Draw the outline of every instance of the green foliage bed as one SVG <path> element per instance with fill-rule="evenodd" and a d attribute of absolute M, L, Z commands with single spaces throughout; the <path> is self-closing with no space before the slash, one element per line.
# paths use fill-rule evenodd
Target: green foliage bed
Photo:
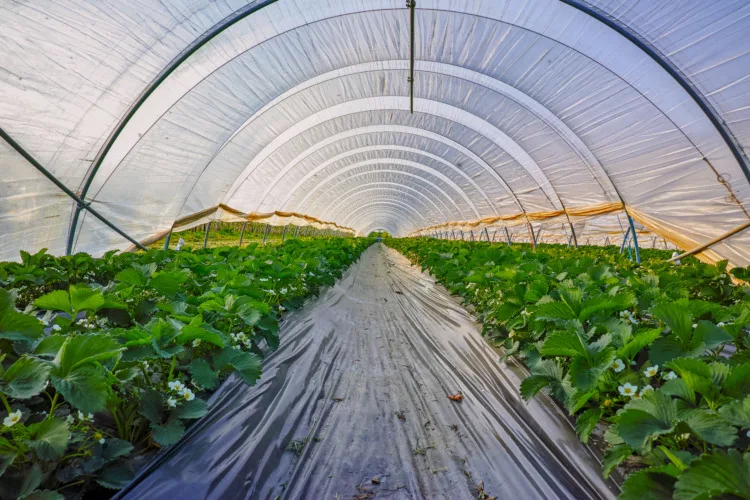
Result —
<path fill-rule="evenodd" d="M 33 255 L 22 253 L 23 263 L 0 263 L 0 415 L 5 415 L 0 432 L 0 498 L 56 498 L 81 495 L 99 488 L 118 489 L 128 482 L 154 449 L 176 443 L 190 421 L 206 414 L 206 397 L 232 372 L 250 385 L 259 378 L 263 353 L 278 346 L 278 319 L 284 311 L 298 307 L 322 286 L 331 285 L 373 240 L 333 238 L 317 240 L 293 240 L 281 245 L 174 252 L 154 250 L 143 253 L 109 253 L 97 260 L 85 254 L 56 258 L 43 252 Z"/>
<path fill-rule="evenodd" d="M 690 257 L 677 266 L 665 262 L 669 253 L 645 249 L 643 266 L 636 266 L 612 248 L 545 246 L 534 252 L 529 245 L 506 245 L 426 239 L 401 239 L 385 241 L 435 275 L 450 291 L 474 306 L 487 334 L 509 354 L 519 357 L 531 372 L 519 389 L 526 400 L 544 389 L 560 402 L 576 417 L 576 429 L 582 441 L 587 442 L 594 431 L 603 431 L 607 446 L 602 469 L 606 477 L 625 460 L 637 469 L 624 482 L 621 498 L 644 499 L 750 498 L 750 339 L 747 328 L 750 323 L 750 287 L 733 284 L 730 274 L 747 280 L 747 269 L 726 270 L 726 263 L 710 267 Z"/>

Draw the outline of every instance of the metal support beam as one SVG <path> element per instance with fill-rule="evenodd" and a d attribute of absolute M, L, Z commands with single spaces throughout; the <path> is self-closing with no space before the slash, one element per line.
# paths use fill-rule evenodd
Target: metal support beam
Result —
<path fill-rule="evenodd" d="M 738 163 L 748 181 L 750 181 L 750 166 L 747 158 L 743 153 L 739 143 L 725 122 L 698 88 L 670 60 L 644 38 L 633 32 L 603 11 L 581 0 L 560 0 L 564 3 L 590 16 L 609 27 L 635 45 L 664 69 L 686 92 L 701 109 L 717 130 Z"/>
<path fill-rule="evenodd" d="M 211 221 L 209 221 L 205 226 L 205 232 L 203 244 L 203 245 L 204 250 L 207 246 L 210 230 L 211 225 Z"/>
<path fill-rule="evenodd" d="M 140 249 L 147 250 L 142 244 L 130 236 L 100 214 L 80 197 L 73 192 L 44 167 L 29 153 L 18 143 L 14 140 L 0 127 L 0 136 L 17 152 L 33 166 L 37 170 L 54 184 L 68 196 L 76 202 L 77 206 L 77 210 L 86 210 L 99 220 Z M 66 254 L 69 255 L 72 253 L 72 242 L 69 238 Z"/>
<path fill-rule="evenodd" d="M 575 248 L 578 248 L 577 236 L 576 235 L 574 227 L 572 223 L 569 223 L 570 231 L 571 229 L 572 240 L 574 244 Z"/>
<path fill-rule="evenodd" d="M 487 242 L 490 242 L 490 239 L 489 234 L 486 226 L 484 229 L 484 230 Z"/>
<path fill-rule="evenodd" d="M 532 242 L 533 249 L 536 249 L 536 238 L 535 233 L 533 227 L 530 222 L 528 223 L 527 224 L 528 230 L 530 234 L 531 244 Z"/>
<path fill-rule="evenodd" d="M 635 251 L 636 260 L 637 264 L 641 263 L 640 253 L 637 238 L 637 236 L 632 217 L 628 214 L 629 225 Z"/>
<path fill-rule="evenodd" d="M 452 238 L 454 241 L 456 238 L 455 232 L 453 229 L 451 230 Z"/>
<path fill-rule="evenodd" d="M 282 243 L 285 242 L 286 235 L 288 227 L 289 226 L 284 226 L 282 234 Z"/>
<path fill-rule="evenodd" d="M 170 230 L 166 237 L 163 250 L 168 250 L 172 233 L 172 230 Z"/>
<path fill-rule="evenodd" d="M 410 9 L 410 71 L 408 79 L 410 87 L 410 113 L 414 113 L 414 72 L 415 50 L 415 14 L 416 0 L 407 0 L 406 7 Z"/>
<path fill-rule="evenodd" d="M 511 246 L 512 242 L 512 240 L 509 232 L 507 228 L 507 226 L 505 226 L 504 229 L 506 235 L 507 241 L 508 246 Z"/>
<path fill-rule="evenodd" d="M 631 229 L 629 226 L 624 236 L 619 253 L 622 254 L 624 250 L 628 240 L 630 233 Z"/>
<path fill-rule="evenodd" d="M 258 3 L 247 5 L 230 14 L 199 36 L 183 49 L 145 88 L 122 116 L 103 144 L 93 161 L 91 167 L 82 187 L 80 199 L 85 200 L 93 181 L 105 158 L 119 136 L 136 113 L 157 88 L 185 61 L 207 43 L 227 29 L 248 16 L 279 0 L 265 0 Z M 73 215 L 68 237 L 68 255 L 72 247 L 81 211 L 86 205 L 81 201 Z M 114 229 L 116 228 L 98 216 L 90 208 L 85 209 Z M 136 246 L 145 249 L 137 241 Z M 125 234 L 120 233 L 130 239 Z"/>
<path fill-rule="evenodd" d="M 267 224 L 265 224 L 262 241 L 262 244 L 265 245 L 267 238 L 268 233 L 270 226 Z"/>
<path fill-rule="evenodd" d="M 301 226 L 294 226 L 296 227 L 294 235 L 294 239 L 297 239 L 299 235 L 300 227 Z"/>
<path fill-rule="evenodd" d="M 670 262 L 690 256 L 700 252 L 746 229 L 750 226 L 750 220 L 741 225 L 707 242 L 668 260 Z"/>
<path fill-rule="evenodd" d="M 473 230 L 470 230 L 470 241 L 473 242 L 475 241 L 474 234 L 473 235 Z"/>
<path fill-rule="evenodd" d="M 244 221 L 242 226 L 240 235 L 239 244 L 239 248 L 240 246 L 241 248 L 244 236 L 244 235 L 248 221 Z"/>
<path fill-rule="evenodd" d="M 497 231 L 498 230 L 494 230 L 493 233 L 491 242 L 494 243 L 496 237 Z"/>
<path fill-rule="evenodd" d="M 539 235 L 541 232 L 542 228 L 540 227 L 539 231 L 535 233 L 533 227 L 534 226 L 530 226 L 531 233 L 533 238 L 533 246 L 535 250 L 537 246 L 537 239 Z"/>

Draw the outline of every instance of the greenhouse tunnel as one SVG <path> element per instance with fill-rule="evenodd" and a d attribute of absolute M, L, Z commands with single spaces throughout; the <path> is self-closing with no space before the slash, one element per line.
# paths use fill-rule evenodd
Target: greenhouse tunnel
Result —
<path fill-rule="evenodd" d="M 744 0 L 639 2 L 564 0 L 420 1 L 414 10 L 413 53 L 409 10 L 401 1 L 175 2 L 7 2 L 2 9 L 1 157 L 0 259 L 18 259 L 18 251 L 46 248 L 53 254 L 127 249 L 188 226 L 175 221 L 241 220 L 247 215 L 293 212 L 349 227 L 360 235 L 377 228 L 399 236 L 418 234 L 437 236 L 451 230 L 513 233 L 514 241 L 570 242 L 572 230 L 582 244 L 619 244 L 632 216 L 643 245 L 691 250 L 718 239 L 698 256 L 711 263 L 726 258 L 733 267 L 750 264 L 748 224 L 749 169 L 745 149 L 750 138 L 748 95 L 747 4 Z"/>
<path fill-rule="evenodd" d="M 169 247 L 171 235 L 206 227 L 205 249 L 213 221 L 265 229 L 257 252 L 268 252 L 267 231 L 277 225 L 282 243 L 303 228 L 329 235 L 365 237 L 381 231 L 402 241 L 465 240 L 524 245 L 524 249 L 550 244 L 571 254 L 584 246 L 631 248 L 661 249 L 659 263 L 673 273 L 689 254 L 714 267 L 730 288 L 745 283 L 730 274 L 750 265 L 750 1 L 735 0 L 0 0 L 0 263 L 31 262 L 42 248 L 53 256 L 102 255 L 116 249 L 128 264 L 138 249 Z M 473 446 L 471 467 L 482 481 L 467 498 L 490 498 L 483 486 L 522 498 L 614 498 L 622 484 L 600 476 L 601 454 L 580 443 L 568 417 L 550 398 L 526 404 L 517 392 L 527 368 L 498 354 L 482 336 L 481 317 L 457 302 L 449 286 L 379 240 L 366 248 L 361 238 L 341 238 L 332 261 L 360 244 L 356 259 L 326 270 L 341 280 L 310 287 L 307 306 L 287 311 L 277 299 L 267 315 L 275 322 L 276 345 L 258 354 L 258 385 L 246 388 L 234 374 L 209 395 L 210 412 L 157 455 L 119 495 L 123 498 L 242 497 L 327 498 L 347 488 L 354 498 L 372 498 L 357 477 L 371 463 L 381 468 L 366 477 L 375 487 L 405 457 L 431 448 L 405 448 L 402 427 L 421 436 L 431 424 L 403 419 L 398 431 L 381 420 L 314 453 L 315 459 L 302 465 L 288 457 L 291 438 L 318 426 L 319 394 L 358 384 L 374 395 L 346 415 L 324 410 L 328 425 L 350 430 L 374 415 L 400 415 L 391 397 L 413 404 L 413 414 L 432 407 L 432 420 L 449 421 L 462 409 L 469 430 L 462 445 L 446 432 L 447 447 Z M 407 486 L 389 491 L 393 498 L 447 498 L 468 470 L 455 461 L 429 469 L 407 466 L 390 474 Z M 433 407 L 425 394 L 448 392 L 457 379 L 476 406 Z M 4 314 L 40 314 L 37 295 L 14 309 L 15 291 L 0 293 L 0 345 Z M 327 473 L 345 460 L 350 467 L 335 477 Z M 546 289 L 535 301 L 563 299 Z M 161 313 L 178 315 L 185 310 L 162 304 Z M 558 269 L 554 286 L 572 278 Z M 93 284 L 93 294 L 120 285 Z M 696 330 L 699 314 L 682 322 Z M 382 448 L 382 457 L 362 452 Z"/>

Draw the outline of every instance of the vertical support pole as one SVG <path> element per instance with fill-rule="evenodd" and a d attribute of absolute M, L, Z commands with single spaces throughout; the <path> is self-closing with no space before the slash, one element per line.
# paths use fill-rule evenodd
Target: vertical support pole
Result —
<path fill-rule="evenodd" d="M 485 227 L 484 230 L 487 241 L 488 242 L 490 242 L 490 238 L 488 232 L 487 227 Z"/>
<path fill-rule="evenodd" d="M 406 5 L 410 10 L 410 73 L 408 79 L 410 87 L 410 113 L 414 113 L 414 71 L 415 49 L 415 14 L 416 0 L 407 0 Z"/>
<path fill-rule="evenodd" d="M 455 232 L 452 228 L 451 232 L 453 241 L 454 240 L 456 239 Z"/>
<path fill-rule="evenodd" d="M 569 225 L 571 232 L 572 240 L 575 247 L 576 248 L 578 248 L 577 236 L 576 235 L 574 227 L 572 223 L 569 223 Z"/>
<path fill-rule="evenodd" d="M 300 228 L 299 226 L 295 226 L 294 240 L 295 239 L 297 239 L 299 235 Z"/>
<path fill-rule="evenodd" d="M 535 233 L 533 228 L 534 227 L 530 225 L 530 229 L 533 239 L 533 248 L 536 249 L 537 247 L 537 238 L 539 234 L 540 232 L 541 234 L 541 226 L 539 232 Z"/>
<path fill-rule="evenodd" d="M 470 230 L 470 241 L 474 242 L 475 239 L 473 234 L 473 230 Z"/>
<path fill-rule="evenodd" d="M 493 233 L 491 242 L 494 243 L 496 237 L 497 231 L 498 230 L 494 230 Z"/>
<path fill-rule="evenodd" d="M 641 264 L 640 252 L 639 249 L 636 232 L 633 221 L 632 217 L 628 213 L 628 218 L 634 246 L 636 259 L 637 264 Z"/>
<path fill-rule="evenodd" d="M 531 242 L 534 250 L 535 248 L 536 250 L 536 238 L 535 233 L 533 227 L 529 221 L 527 224 L 530 235 Z"/>
<path fill-rule="evenodd" d="M 285 240 L 288 228 L 288 225 L 285 225 L 283 229 L 282 236 L 282 244 Z"/>
<path fill-rule="evenodd" d="M 205 226 L 205 234 L 203 244 L 203 245 L 204 250 L 207 246 L 210 230 L 211 225 L 211 221 L 209 221 Z"/>
<path fill-rule="evenodd" d="M 505 226 L 504 229 L 506 235 L 507 241 L 508 246 L 511 246 L 511 237 L 507 228 L 507 226 Z"/>
<path fill-rule="evenodd" d="M 262 243 L 264 246 L 266 242 L 269 229 L 270 226 L 267 224 L 265 224 L 263 235 Z"/>
<path fill-rule="evenodd" d="M 241 247 L 243 242 L 244 234 L 246 229 L 247 223 L 247 221 L 245 221 L 242 226 L 240 236 L 239 243 L 239 247 Z"/>
<path fill-rule="evenodd" d="M 462 229 L 459 230 L 460 232 L 461 239 L 463 242 L 464 238 L 464 233 Z"/>
<path fill-rule="evenodd" d="M 164 246 L 163 250 L 168 250 L 172 233 L 172 230 L 170 230 L 165 240 Z"/>
<path fill-rule="evenodd" d="M 622 254 L 627 243 L 629 235 L 630 235 L 631 228 L 629 227 L 628 227 L 623 239 L 619 253 Z"/>

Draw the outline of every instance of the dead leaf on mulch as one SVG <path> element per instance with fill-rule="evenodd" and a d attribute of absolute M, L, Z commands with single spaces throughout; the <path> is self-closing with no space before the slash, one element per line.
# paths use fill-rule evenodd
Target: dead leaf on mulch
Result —
<path fill-rule="evenodd" d="M 460 402 L 462 401 L 464 396 L 463 396 L 462 392 L 459 391 L 459 392 L 447 396 L 449 400 L 456 402 Z"/>

